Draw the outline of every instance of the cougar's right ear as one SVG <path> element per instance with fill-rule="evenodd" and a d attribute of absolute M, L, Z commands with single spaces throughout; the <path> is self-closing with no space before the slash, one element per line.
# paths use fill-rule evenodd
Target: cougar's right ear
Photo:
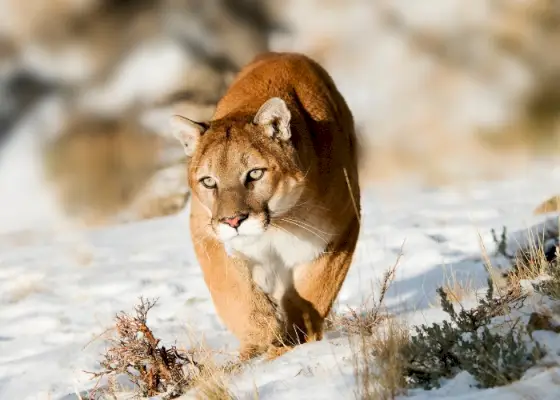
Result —
<path fill-rule="evenodd" d="M 177 115 L 171 117 L 170 123 L 172 134 L 180 141 L 184 148 L 185 153 L 189 158 L 193 155 L 200 138 L 209 127 L 207 123 L 196 122 L 184 117 Z"/>
<path fill-rule="evenodd" d="M 281 98 L 273 97 L 266 101 L 260 108 L 254 118 L 253 123 L 264 127 L 266 134 L 270 137 L 274 137 L 279 139 L 282 141 L 287 141 L 291 138 L 290 124 L 291 114 L 285 102 Z"/>

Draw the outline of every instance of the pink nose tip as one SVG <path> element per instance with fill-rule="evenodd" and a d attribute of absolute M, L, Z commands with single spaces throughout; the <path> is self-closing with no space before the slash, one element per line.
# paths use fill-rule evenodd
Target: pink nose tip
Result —
<path fill-rule="evenodd" d="M 233 228 L 238 228 L 241 224 L 242 222 L 248 218 L 248 214 L 238 214 L 238 215 L 231 217 L 223 218 L 222 221 L 223 222 L 227 224 Z"/>

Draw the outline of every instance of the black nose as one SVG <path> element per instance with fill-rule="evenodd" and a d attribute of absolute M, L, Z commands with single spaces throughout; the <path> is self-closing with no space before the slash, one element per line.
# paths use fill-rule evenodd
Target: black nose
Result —
<path fill-rule="evenodd" d="M 237 229 L 241 224 L 242 222 L 248 218 L 248 214 L 243 213 L 245 214 L 238 214 L 234 216 L 230 217 L 222 218 L 221 221 L 222 222 L 227 224 L 233 228 Z"/>

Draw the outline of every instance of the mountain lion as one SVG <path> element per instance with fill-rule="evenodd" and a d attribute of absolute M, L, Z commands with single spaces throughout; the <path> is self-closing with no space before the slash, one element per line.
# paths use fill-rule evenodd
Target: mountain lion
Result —
<path fill-rule="evenodd" d="M 189 159 L 188 178 L 192 193 L 190 225 L 194 247 L 217 312 L 226 325 L 241 342 L 240 358 L 247 359 L 266 352 L 271 359 L 299 343 L 322 338 L 323 323 L 344 281 L 353 257 L 360 227 L 360 194 L 357 163 L 357 142 L 352 114 L 328 73 L 318 63 L 303 55 L 292 53 L 268 53 L 258 57 L 242 70 L 218 104 L 213 118 L 207 122 L 197 122 L 175 115 L 171 122 L 173 133 L 181 142 Z"/>

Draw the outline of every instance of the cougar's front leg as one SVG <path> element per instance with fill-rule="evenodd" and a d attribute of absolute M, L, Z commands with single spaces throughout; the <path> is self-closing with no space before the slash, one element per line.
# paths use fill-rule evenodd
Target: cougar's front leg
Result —
<path fill-rule="evenodd" d="M 338 294 L 345 279 L 351 264 L 359 232 L 359 224 L 357 218 L 350 226 L 345 234 L 341 235 L 330 245 L 322 256 L 310 263 L 299 267 L 295 274 L 294 283 L 295 292 L 294 297 L 294 303 L 299 302 L 300 314 L 294 311 L 296 326 L 305 333 L 306 341 L 322 339 L 324 321 L 331 309 L 332 305 Z"/>
<path fill-rule="evenodd" d="M 237 337 L 241 344 L 240 357 L 246 359 L 254 357 L 266 351 L 270 344 L 282 335 L 283 328 L 276 317 L 276 311 L 266 294 L 254 284 L 248 266 L 244 260 L 228 256 L 221 245 L 215 244 L 212 250 L 207 247 L 205 251 L 213 251 L 212 257 L 206 257 L 204 249 L 197 249 L 205 280 L 211 294 L 214 305 L 219 316 L 231 332 Z"/>

